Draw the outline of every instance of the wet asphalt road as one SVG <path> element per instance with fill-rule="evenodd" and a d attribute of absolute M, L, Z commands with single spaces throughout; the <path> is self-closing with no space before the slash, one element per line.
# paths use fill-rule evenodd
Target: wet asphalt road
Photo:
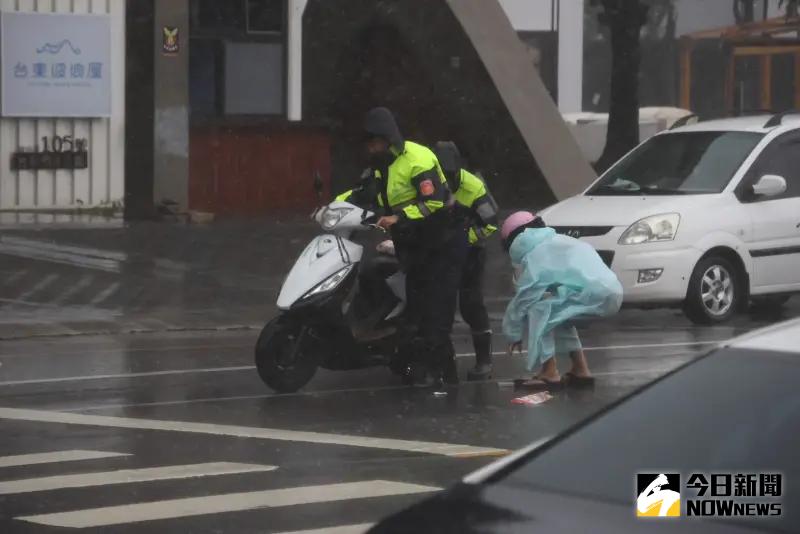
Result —
<path fill-rule="evenodd" d="M 512 405 L 515 392 L 497 381 L 522 376 L 522 358 L 497 355 L 495 381 L 461 385 L 442 397 L 399 386 L 395 377 L 383 368 L 343 373 L 320 371 L 306 390 L 294 395 L 272 395 L 262 384 L 252 366 L 252 348 L 258 332 L 199 332 L 48 338 L 0 342 L 0 532 L 59 532 L 76 527 L 105 532 L 316 532 L 354 532 L 481 467 L 505 451 L 553 436 L 639 387 L 693 359 L 719 342 L 782 318 L 800 315 L 800 298 L 795 298 L 781 317 L 740 316 L 728 326 L 699 328 L 672 311 L 624 311 L 612 321 L 593 325 L 581 334 L 599 384 L 593 392 L 555 394 L 553 399 L 535 407 Z M 461 328 L 456 337 L 462 376 L 471 362 L 471 348 Z"/>

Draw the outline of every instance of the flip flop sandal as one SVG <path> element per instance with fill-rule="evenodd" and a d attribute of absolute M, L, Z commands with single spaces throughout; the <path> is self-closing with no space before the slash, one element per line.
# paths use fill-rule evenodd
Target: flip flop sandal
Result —
<path fill-rule="evenodd" d="M 518 379 L 514 381 L 515 388 L 533 392 L 544 391 L 555 391 L 563 389 L 563 384 L 559 381 L 551 381 L 540 378 L 535 378 L 531 379 Z"/>
<path fill-rule="evenodd" d="M 562 381 L 564 386 L 570 388 L 590 388 L 594 387 L 595 383 L 595 379 L 593 376 L 585 377 L 581 377 L 577 376 L 570 372 L 568 372 L 563 376 Z"/>

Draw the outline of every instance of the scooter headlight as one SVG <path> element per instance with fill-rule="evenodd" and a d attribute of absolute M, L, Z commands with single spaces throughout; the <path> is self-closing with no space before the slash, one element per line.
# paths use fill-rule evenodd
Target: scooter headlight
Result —
<path fill-rule="evenodd" d="M 327 208 L 321 215 L 321 224 L 324 229 L 329 230 L 333 229 L 343 218 L 353 210 L 353 208 Z"/>
<path fill-rule="evenodd" d="M 327 278 L 307 293 L 303 298 L 309 298 L 313 296 L 331 291 L 340 285 L 343 280 L 345 280 L 353 268 L 353 265 L 348 265 Z"/>

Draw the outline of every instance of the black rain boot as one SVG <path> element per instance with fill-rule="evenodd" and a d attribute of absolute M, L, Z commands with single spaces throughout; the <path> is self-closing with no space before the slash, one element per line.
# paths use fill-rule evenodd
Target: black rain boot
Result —
<path fill-rule="evenodd" d="M 455 356 L 455 352 L 451 344 L 449 354 L 442 363 L 442 379 L 445 385 L 458 385 L 459 383 L 458 371 Z"/>
<path fill-rule="evenodd" d="M 406 354 L 408 365 L 404 378 L 404 384 L 416 387 L 432 387 L 436 385 L 436 370 L 431 364 L 430 358 L 431 354 L 428 344 L 423 340 L 419 338 L 415 338 L 410 345 L 402 349 Z"/>
<path fill-rule="evenodd" d="M 413 387 L 421 388 L 438 387 L 439 382 L 431 373 L 431 371 L 427 365 L 418 362 L 413 364 L 409 367 L 407 376 L 404 383 Z"/>
<path fill-rule="evenodd" d="M 491 378 L 493 368 L 492 363 L 492 332 L 477 334 L 473 335 L 473 344 L 476 354 L 476 362 L 474 367 L 467 373 L 467 381 L 480 381 L 487 380 Z"/>

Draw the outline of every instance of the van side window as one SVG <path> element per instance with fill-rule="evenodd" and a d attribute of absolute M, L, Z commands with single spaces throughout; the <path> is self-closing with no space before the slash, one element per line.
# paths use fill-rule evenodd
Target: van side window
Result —
<path fill-rule="evenodd" d="M 800 134 L 793 132 L 775 140 L 768 146 L 753 165 L 743 183 L 749 187 L 756 183 L 762 176 L 769 174 L 781 176 L 787 181 L 787 191 L 782 195 L 760 201 L 767 201 L 800 197 Z"/>

